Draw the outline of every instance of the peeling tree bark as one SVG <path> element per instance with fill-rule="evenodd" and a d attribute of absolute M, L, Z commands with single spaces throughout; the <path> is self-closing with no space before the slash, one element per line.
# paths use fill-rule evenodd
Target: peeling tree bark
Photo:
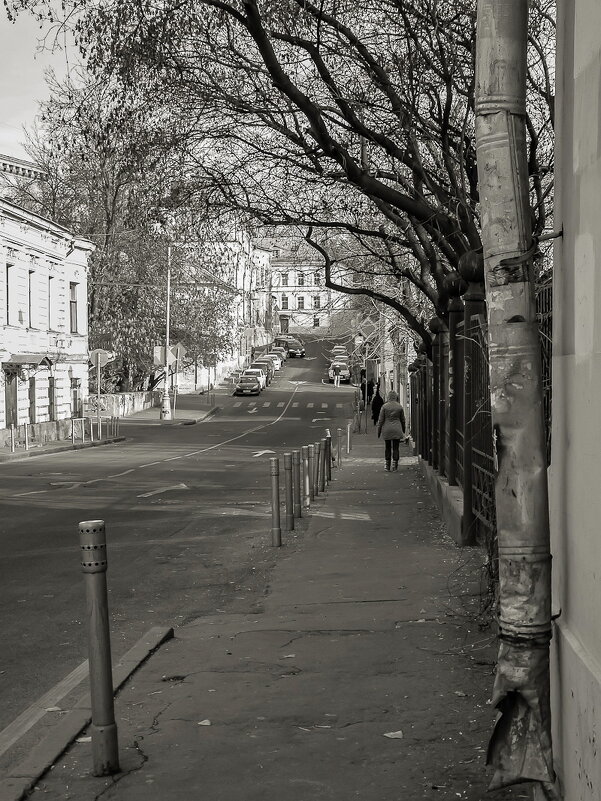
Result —
<path fill-rule="evenodd" d="M 498 467 L 495 481 L 499 560 L 499 660 L 492 701 L 501 713 L 489 744 L 488 761 L 495 769 L 491 790 L 523 781 L 539 782 L 537 793 L 556 798 L 550 723 L 549 646 L 551 635 L 551 573 L 545 443 L 543 421 L 541 368 L 531 259 L 532 229 L 529 201 L 525 120 L 526 104 L 526 54 L 528 23 L 528 0 L 478 0 L 476 71 L 476 136 L 487 303 L 492 414 Z"/>

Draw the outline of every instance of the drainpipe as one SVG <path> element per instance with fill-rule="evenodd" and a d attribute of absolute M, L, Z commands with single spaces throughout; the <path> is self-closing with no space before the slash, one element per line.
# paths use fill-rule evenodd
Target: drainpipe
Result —
<path fill-rule="evenodd" d="M 525 781 L 535 782 L 538 798 L 558 798 L 552 755 L 549 674 L 549 644 L 551 636 L 551 568 L 545 439 L 544 435 L 541 370 L 532 263 L 533 252 L 525 123 L 528 19 L 528 0 L 478 0 L 476 51 L 476 140 L 487 304 L 492 420 L 496 446 L 497 473 L 495 483 L 499 562 L 499 656 L 492 701 L 501 713 L 489 743 L 488 762 L 495 768 L 490 790 Z"/>

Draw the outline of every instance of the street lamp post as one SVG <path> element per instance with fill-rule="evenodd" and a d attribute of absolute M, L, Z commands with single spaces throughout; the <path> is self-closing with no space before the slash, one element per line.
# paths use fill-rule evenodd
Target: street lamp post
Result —
<path fill-rule="evenodd" d="M 166 309 L 166 325 L 165 348 L 165 383 L 160 416 L 160 420 L 171 420 L 172 416 L 169 387 L 169 348 L 170 326 L 170 296 L 171 274 L 171 245 L 169 244 L 167 250 L 167 286 Z"/>

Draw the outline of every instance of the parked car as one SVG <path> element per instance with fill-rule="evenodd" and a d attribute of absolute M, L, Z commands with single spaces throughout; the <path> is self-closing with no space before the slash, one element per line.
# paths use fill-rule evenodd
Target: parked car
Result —
<path fill-rule="evenodd" d="M 274 353 L 270 352 L 266 354 L 266 357 L 271 358 L 274 362 L 275 368 L 278 372 L 282 367 L 283 363 L 283 359 L 279 353 Z"/>
<path fill-rule="evenodd" d="M 282 347 L 272 347 L 270 352 L 274 353 L 281 354 L 282 360 L 283 361 L 285 361 L 288 357 L 288 353 L 286 349 Z"/>
<path fill-rule="evenodd" d="M 266 373 L 261 369 L 256 368 L 254 369 L 247 368 L 242 372 L 242 377 L 247 376 L 256 376 L 260 381 L 262 390 L 266 387 Z"/>
<path fill-rule="evenodd" d="M 273 379 L 275 375 L 275 368 L 273 362 L 269 359 L 255 359 L 249 366 L 250 369 L 262 369 L 266 371 L 267 379 L 267 385 L 269 385 Z"/>
<path fill-rule="evenodd" d="M 301 342 L 297 340 L 290 340 L 288 343 L 288 353 L 290 357 L 296 357 L 301 358 L 305 356 L 305 349 Z"/>
<path fill-rule="evenodd" d="M 240 377 L 235 385 L 234 391 L 234 395 L 252 394 L 259 395 L 261 391 L 261 384 L 259 378 L 256 376 L 244 375 Z"/>
<path fill-rule="evenodd" d="M 351 375 L 348 363 L 345 361 L 340 361 L 336 360 L 331 363 L 328 371 L 328 375 L 330 383 L 333 383 L 334 379 L 334 366 L 337 365 L 340 369 L 340 381 L 343 382 L 350 383 L 351 379 Z"/>
<path fill-rule="evenodd" d="M 342 346 L 334 346 L 331 351 L 332 356 L 335 357 L 339 355 L 348 355 L 348 351 L 346 347 Z"/>

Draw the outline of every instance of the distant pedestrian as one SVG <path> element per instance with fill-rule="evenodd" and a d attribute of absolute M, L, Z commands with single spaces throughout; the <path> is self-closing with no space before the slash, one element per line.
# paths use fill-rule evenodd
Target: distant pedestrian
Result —
<path fill-rule="evenodd" d="M 400 440 L 405 438 L 405 417 L 403 408 L 398 401 L 398 396 L 396 392 L 392 391 L 388 393 L 386 402 L 381 408 L 378 420 L 378 437 L 382 436 L 385 441 L 385 469 L 390 472 L 391 466 L 391 456 L 393 464 L 393 471 L 398 470 L 399 450 Z"/>
<path fill-rule="evenodd" d="M 341 369 L 339 364 L 334 364 L 333 368 L 334 380 L 334 386 L 339 388 L 340 384 L 340 379 Z"/>
<path fill-rule="evenodd" d="M 372 401 L 374 390 L 374 383 L 373 379 L 372 380 L 371 377 L 367 383 L 366 392 L 367 390 L 367 395 L 366 399 L 368 406 Z"/>
<path fill-rule="evenodd" d="M 376 385 L 375 394 L 372 400 L 371 407 L 371 413 L 374 425 L 377 425 L 378 420 L 381 409 L 384 403 L 384 401 L 379 391 L 379 386 Z"/>

